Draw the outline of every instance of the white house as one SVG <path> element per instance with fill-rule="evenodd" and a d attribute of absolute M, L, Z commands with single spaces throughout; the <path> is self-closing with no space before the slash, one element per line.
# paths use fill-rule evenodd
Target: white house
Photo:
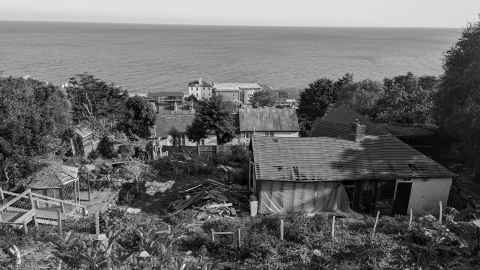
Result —
<path fill-rule="evenodd" d="M 207 82 L 200 78 L 199 80 L 196 80 L 188 83 L 188 92 L 185 97 L 194 96 L 196 99 L 201 100 L 208 99 L 212 96 L 213 92 L 213 88 L 212 84 Z"/>

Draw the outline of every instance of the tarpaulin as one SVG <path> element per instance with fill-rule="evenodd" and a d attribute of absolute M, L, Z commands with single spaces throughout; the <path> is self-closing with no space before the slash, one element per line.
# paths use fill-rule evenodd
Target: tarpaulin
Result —
<path fill-rule="evenodd" d="M 350 201 L 343 185 L 337 182 L 291 182 L 259 181 L 259 201 L 260 199 L 259 213 L 264 214 L 285 214 L 291 212 L 303 212 L 311 214 L 322 212 L 351 212 L 350 205 Z"/>

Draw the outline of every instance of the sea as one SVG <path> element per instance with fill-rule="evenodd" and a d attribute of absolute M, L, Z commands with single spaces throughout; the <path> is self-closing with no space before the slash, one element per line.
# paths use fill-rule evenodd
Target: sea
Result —
<path fill-rule="evenodd" d="M 274 89 L 302 89 L 315 80 L 323 77 L 336 78 L 346 73 L 353 73 L 356 80 L 367 79 L 377 80 L 409 72 L 419 75 L 441 75 L 444 53 L 454 45 L 461 34 L 461 29 L 393 28 L 335 28 L 277 27 L 209 26 L 73 23 L 42 22 L 0 22 L 0 76 L 27 76 L 61 85 L 75 74 L 90 73 L 101 79 L 123 87 L 132 92 L 141 93 L 161 91 L 184 91 L 189 81 L 201 78 L 218 82 L 257 82 L 265 84 Z"/>

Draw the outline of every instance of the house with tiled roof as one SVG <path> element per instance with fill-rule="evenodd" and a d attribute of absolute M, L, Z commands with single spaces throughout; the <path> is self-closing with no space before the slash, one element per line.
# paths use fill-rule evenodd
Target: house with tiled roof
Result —
<path fill-rule="evenodd" d="M 415 214 L 438 211 L 439 201 L 446 205 L 454 174 L 441 165 L 401 141 L 391 134 L 368 134 L 366 126 L 359 123 L 351 126 L 352 130 L 349 136 L 332 136 L 300 138 L 278 138 L 255 136 L 252 141 L 254 160 L 254 186 L 258 192 L 260 202 L 259 213 L 284 213 L 298 211 L 312 213 L 329 211 L 340 212 L 355 211 L 369 213 L 379 210 L 387 214 L 405 214 L 411 209 Z"/>
<path fill-rule="evenodd" d="M 247 108 L 239 110 L 239 123 L 240 139 L 244 141 L 249 141 L 253 134 L 274 137 L 299 137 L 299 125 L 295 109 L 282 109 L 269 107 L 259 108 Z"/>
<path fill-rule="evenodd" d="M 195 118 L 195 113 L 191 112 L 183 111 L 179 111 L 175 112 L 164 112 L 156 115 L 155 129 L 156 135 L 161 145 L 172 146 L 195 146 L 198 144 L 190 140 L 186 134 L 188 126 L 192 124 Z M 209 145 L 216 144 L 216 139 L 215 135 L 211 134 L 203 140 L 202 140 L 201 144 Z M 172 137 L 172 133 L 176 133 L 176 138 Z"/>

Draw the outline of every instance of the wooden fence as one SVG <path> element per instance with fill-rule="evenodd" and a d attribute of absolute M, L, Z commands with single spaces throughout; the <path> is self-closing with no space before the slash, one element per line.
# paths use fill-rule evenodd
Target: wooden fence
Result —
<path fill-rule="evenodd" d="M 220 154 L 231 154 L 234 148 L 246 148 L 246 146 L 240 145 L 200 145 L 198 146 L 163 146 L 162 152 L 168 152 L 168 155 L 183 153 L 193 156 L 199 156 L 208 159 L 212 159 L 216 157 Z"/>

